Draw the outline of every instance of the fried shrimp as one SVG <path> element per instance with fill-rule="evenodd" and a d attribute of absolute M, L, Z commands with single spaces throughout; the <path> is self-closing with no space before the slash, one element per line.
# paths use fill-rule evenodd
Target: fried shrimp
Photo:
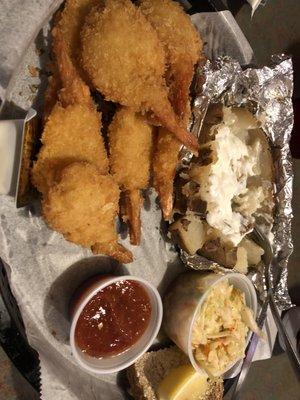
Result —
<path fill-rule="evenodd" d="M 158 132 L 153 159 L 153 176 L 154 186 L 158 194 L 161 209 L 165 220 L 169 220 L 172 216 L 173 204 L 173 182 L 175 177 L 179 151 L 181 147 L 181 143 L 175 138 L 164 128 L 160 128 Z"/>
<path fill-rule="evenodd" d="M 61 52 L 61 47 L 60 38 L 63 38 L 65 45 L 63 49 L 74 66 L 77 75 L 79 75 L 85 82 L 87 78 L 80 66 L 79 58 L 80 54 L 79 50 L 80 36 L 80 29 L 87 15 L 93 6 L 101 3 L 101 0 L 66 0 L 62 11 L 57 12 L 54 18 L 54 26 L 52 32 L 53 37 L 57 36 L 59 37 L 53 40 L 56 47 L 54 50 L 54 59 L 52 63 L 51 70 L 52 74 L 49 78 L 48 86 L 45 94 L 44 107 L 44 121 L 46 121 L 58 99 L 58 94 L 62 86 L 61 80 L 56 58 L 63 62 L 62 55 L 57 53 Z M 68 63 L 62 65 L 66 67 Z M 56 48 L 60 45 L 60 49 Z"/>
<path fill-rule="evenodd" d="M 108 160 L 106 152 L 100 132 L 101 125 L 100 116 L 95 110 L 80 104 L 72 104 L 66 107 L 57 104 L 52 111 L 46 123 L 44 131 L 41 138 L 42 146 L 36 162 L 33 167 L 32 174 L 32 179 L 34 184 L 40 192 L 46 193 L 51 186 L 55 183 L 57 173 L 68 164 L 75 161 L 86 161 L 91 163 L 98 167 L 99 171 L 103 174 L 108 174 Z"/>
<path fill-rule="evenodd" d="M 94 86 L 98 90 L 109 100 L 131 107 L 140 112 L 150 112 L 154 120 L 174 134 L 181 142 L 196 153 L 198 148 L 198 144 L 196 138 L 180 125 L 179 121 L 168 99 L 168 90 L 164 79 L 165 69 L 165 56 L 163 47 L 154 29 L 139 9 L 128 0 L 105 0 L 105 6 L 94 7 L 87 17 L 81 33 L 82 45 L 82 56 L 83 68 L 88 74 Z"/>
<path fill-rule="evenodd" d="M 132 254 L 117 242 L 117 233 L 115 225 L 115 218 L 118 212 L 119 190 L 117 185 L 108 171 L 108 159 L 101 132 L 101 118 L 91 97 L 89 88 L 80 74 L 72 55 L 72 38 L 65 26 L 58 23 L 53 30 L 53 50 L 56 60 L 61 86 L 58 96 L 58 100 L 47 119 L 42 137 L 42 147 L 32 171 L 32 179 L 34 184 L 43 195 L 42 207 L 45 221 L 54 229 L 63 234 L 66 239 L 85 247 L 92 247 L 93 252 L 97 253 L 101 252 L 117 259 L 121 262 L 132 262 Z M 83 4 L 83 1 L 73 1 L 69 0 L 59 22 L 73 18 L 70 9 L 71 4 Z M 76 25 L 79 30 L 78 21 L 71 20 L 71 26 Z"/>
<path fill-rule="evenodd" d="M 32 174 L 33 182 L 40 192 L 45 194 L 55 181 L 57 172 L 71 162 L 78 161 L 86 161 L 95 164 L 103 175 L 108 173 L 108 160 L 104 144 L 103 139 L 100 133 L 101 127 L 101 116 L 97 111 L 90 94 L 89 88 L 79 75 L 69 55 L 68 45 L 61 29 L 57 26 L 54 30 L 53 37 L 53 50 L 56 58 L 58 71 L 62 87 L 58 96 L 59 100 L 48 117 L 41 140 L 43 145 L 38 156 L 38 161 L 34 164 Z"/>
<path fill-rule="evenodd" d="M 87 77 L 83 70 L 81 69 L 80 56 L 80 34 L 81 28 L 84 23 L 86 17 L 90 11 L 94 6 L 102 4 L 102 0 L 66 0 L 64 6 L 63 10 L 61 11 L 60 16 L 55 23 L 52 33 L 54 36 L 57 29 L 61 35 L 64 39 L 67 45 L 66 51 L 81 78 L 85 81 Z"/>
<path fill-rule="evenodd" d="M 165 220 L 169 220 L 172 216 L 173 206 L 173 184 L 178 163 L 179 153 L 182 146 L 181 144 L 170 132 L 163 128 L 159 128 L 156 140 L 153 158 L 153 178 L 154 186 L 158 194 L 161 209 Z M 184 116 L 183 124 L 187 126 L 190 115 L 190 106 L 188 101 L 186 108 L 186 112 Z"/>
<path fill-rule="evenodd" d="M 181 5 L 172 0 L 140 0 L 140 9 L 156 31 L 160 40 L 163 44 L 166 56 L 167 68 L 167 80 L 170 87 L 170 92 L 171 102 L 177 114 L 182 120 L 186 112 L 186 105 L 189 98 L 189 90 L 194 72 L 194 67 L 202 55 L 202 42 L 196 29 L 191 22 L 190 16 L 186 14 Z"/>
<path fill-rule="evenodd" d="M 43 122 L 45 123 L 58 100 L 58 93 L 61 87 L 61 83 L 59 74 L 56 62 L 53 62 L 51 66 L 51 70 L 52 74 L 51 75 L 48 79 L 48 85 L 45 92 L 44 101 L 44 105 Z"/>
<path fill-rule="evenodd" d="M 141 238 L 141 222 L 140 213 L 141 207 L 143 203 L 143 198 L 140 189 L 132 189 L 132 190 L 124 192 L 124 199 L 123 197 L 124 202 L 123 206 L 124 208 L 122 217 L 123 221 L 128 223 L 129 227 L 130 243 L 133 245 L 139 245 Z"/>
<path fill-rule="evenodd" d="M 195 65 L 202 56 L 202 43 L 198 34 L 189 17 L 178 3 L 172 0 L 140 0 L 140 9 L 157 32 L 159 38 L 163 44 L 166 55 L 167 65 L 167 82 L 170 89 L 169 98 L 176 113 L 182 122 L 182 126 L 186 128 L 191 110 L 187 105 L 189 102 L 189 89 L 193 77 Z M 178 156 L 181 144 L 167 129 L 160 128 L 158 134 L 153 162 L 154 184 L 159 196 L 161 208 L 163 213 L 164 219 L 169 220 L 172 214 L 173 202 L 173 183 L 178 162 Z"/>
<path fill-rule="evenodd" d="M 132 261 L 132 254 L 117 242 L 117 236 L 114 224 L 118 211 L 119 188 L 110 175 L 102 175 L 96 166 L 89 163 L 76 162 L 69 165 L 62 170 L 59 182 L 50 188 L 43 201 L 43 214 L 46 221 L 50 227 L 63 234 L 66 239 L 72 242 L 85 247 L 92 247 L 94 252 L 99 252 L 104 253 L 125 263 Z"/>
<path fill-rule="evenodd" d="M 58 100 L 58 94 L 61 87 L 61 83 L 57 63 L 53 53 L 53 47 L 51 44 L 51 49 L 50 56 L 51 60 L 49 64 L 50 74 L 48 77 L 48 82 L 47 87 L 45 91 L 44 97 L 43 120 L 43 124 L 45 124 L 51 112 Z M 57 11 L 53 18 L 53 26 L 57 25 L 59 20 L 61 17 L 61 12 Z"/>
<path fill-rule="evenodd" d="M 82 104 L 96 111 L 96 109 L 91 96 L 89 88 L 78 73 L 78 71 L 73 63 L 68 51 L 68 45 L 61 30 L 56 28 L 52 31 L 53 39 L 53 51 L 56 57 L 57 65 L 62 87 L 59 93 L 59 100 L 64 107 L 73 104 Z"/>
<path fill-rule="evenodd" d="M 109 127 L 110 166 L 112 175 L 124 193 L 124 198 L 125 211 L 123 217 L 124 220 L 129 222 L 130 239 L 131 244 L 138 245 L 140 242 L 140 232 L 141 228 L 140 215 L 140 210 L 142 202 L 142 198 L 140 190 L 148 187 L 150 176 L 150 170 L 152 154 L 152 127 L 147 123 L 143 117 L 135 113 L 132 109 L 126 108 L 121 108 L 115 115 L 112 122 Z"/>

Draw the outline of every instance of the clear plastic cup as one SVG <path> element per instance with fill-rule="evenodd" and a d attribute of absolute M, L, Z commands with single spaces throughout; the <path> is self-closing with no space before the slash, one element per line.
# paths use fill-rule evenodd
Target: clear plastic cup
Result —
<path fill-rule="evenodd" d="M 147 351 L 155 339 L 161 326 L 163 311 L 161 298 L 156 288 L 150 283 L 143 279 L 133 276 L 127 275 L 118 277 L 106 276 L 99 276 L 89 279 L 75 294 L 71 303 L 70 312 L 71 318 L 70 343 L 74 357 L 79 365 L 88 372 L 99 374 L 106 374 L 116 372 L 126 368 L 132 364 L 142 355 Z M 140 339 L 124 352 L 118 355 L 101 359 L 89 356 L 81 351 L 76 344 L 75 339 L 75 330 L 78 319 L 85 306 L 99 291 L 112 284 L 124 280 L 136 281 L 145 289 L 149 297 L 151 304 L 151 315 L 148 327 Z"/>
<path fill-rule="evenodd" d="M 192 345 L 192 336 L 193 326 L 197 315 L 211 288 L 223 280 L 228 279 L 228 282 L 245 294 L 246 305 L 252 310 L 255 318 L 257 311 L 257 296 L 252 282 L 244 275 L 237 273 L 231 273 L 225 274 L 210 272 L 188 272 L 177 276 L 164 300 L 164 320 L 163 324 L 166 334 L 176 343 L 178 347 L 188 355 L 191 363 L 196 370 L 200 373 L 207 374 L 198 364 L 194 357 Z M 240 360 L 234 360 L 228 367 L 228 371 Z M 247 344 L 249 341 L 252 333 L 249 331 L 247 337 Z"/>

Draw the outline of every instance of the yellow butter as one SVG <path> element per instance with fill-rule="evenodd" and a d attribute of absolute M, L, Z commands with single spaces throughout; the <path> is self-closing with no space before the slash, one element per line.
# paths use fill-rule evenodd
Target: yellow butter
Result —
<path fill-rule="evenodd" d="M 195 369 L 190 365 L 184 365 L 179 367 L 172 370 L 163 380 L 160 384 L 157 390 L 157 394 L 158 400 L 200 400 L 206 392 L 208 388 L 208 379 L 207 375 L 202 375 L 195 371 Z"/>

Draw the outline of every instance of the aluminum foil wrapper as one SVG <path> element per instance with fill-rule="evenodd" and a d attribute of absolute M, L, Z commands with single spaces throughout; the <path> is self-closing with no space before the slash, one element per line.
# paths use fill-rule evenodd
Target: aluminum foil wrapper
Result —
<path fill-rule="evenodd" d="M 261 127 L 269 139 L 273 157 L 275 172 L 275 206 L 273 232 L 274 236 L 273 248 L 275 257 L 273 265 L 271 280 L 279 282 L 274 289 L 276 303 L 281 310 L 288 309 L 292 306 L 287 287 L 288 260 L 293 250 L 291 230 L 292 210 L 291 206 L 293 173 L 289 144 L 293 123 L 293 109 L 291 100 L 293 89 L 293 71 L 291 59 L 284 55 L 277 55 L 272 57 L 272 63 L 270 67 L 256 68 L 242 68 L 238 62 L 228 57 L 222 57 L 213 62 L 208 61 L 203 67 L 199 67 L 196 84 L 195 91 L 202 94 L 195 98 L 193 109 L 194 120 L 192 130 L 195 135 L 199 134 L 206 111 L 210 103 L 222 103 L 227 106 L 242 106 L 248 108 L 261 122 Z M 198 255 L 190 256 L 181 250 L 181 258 L 186 265 L 194 269 L 203 269 L 220 270 L 224 272 L 231 271 Z M 264 269 L 262 265 L 254 272 L 250 273 L 251 278 L 262 298 L 266 295 Z M 182 154 L 185 165 L 190 162 L 192 155 L 184 149 Z"/>

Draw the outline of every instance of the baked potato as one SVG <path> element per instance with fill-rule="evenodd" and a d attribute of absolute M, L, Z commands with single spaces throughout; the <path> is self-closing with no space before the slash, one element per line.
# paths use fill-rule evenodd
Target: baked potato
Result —
<path fill-rule="evenodd" d="M 274 194 L 274 172 L 271 152 L 267 138 L 255 116 L 243 108 L 231 108 L 217 104 L 209 107 L 200 135 L 200 149 L 198 157 L 194 157 L 189 164 L 179 171 L 179 185 L 176 189 L 176 195 L 174 221 L 169 228 L 173 239 L 189 254 L 197 253 L 224 266 L 246 273 L 249 266 L 256 266 L 261 260 L 264 251 L 246 236 L 253 228 L 254 224 L 263 225 L 265 231 L 270 232 L 273 224 Z"/>
<path fill-rule="evenodd" d="M 247 273 L 248 267 L 255 267 L 261 260 L 261 258 L 264 253 L 263 249 L 251 240 L 245 237 L 238 246 L 234 247 L 228 243 L 224 242 L 220 236 L 218 236 L 218 232 L 209 226 L 206 221 L 191 213 L 179 219 L 170 225 L 169 229 L 173 239 L 184 251 L 191 255 L 198 253 L 210 260 L 214 261 L 221 265 L 231 268 L 243 273 Z"/>

